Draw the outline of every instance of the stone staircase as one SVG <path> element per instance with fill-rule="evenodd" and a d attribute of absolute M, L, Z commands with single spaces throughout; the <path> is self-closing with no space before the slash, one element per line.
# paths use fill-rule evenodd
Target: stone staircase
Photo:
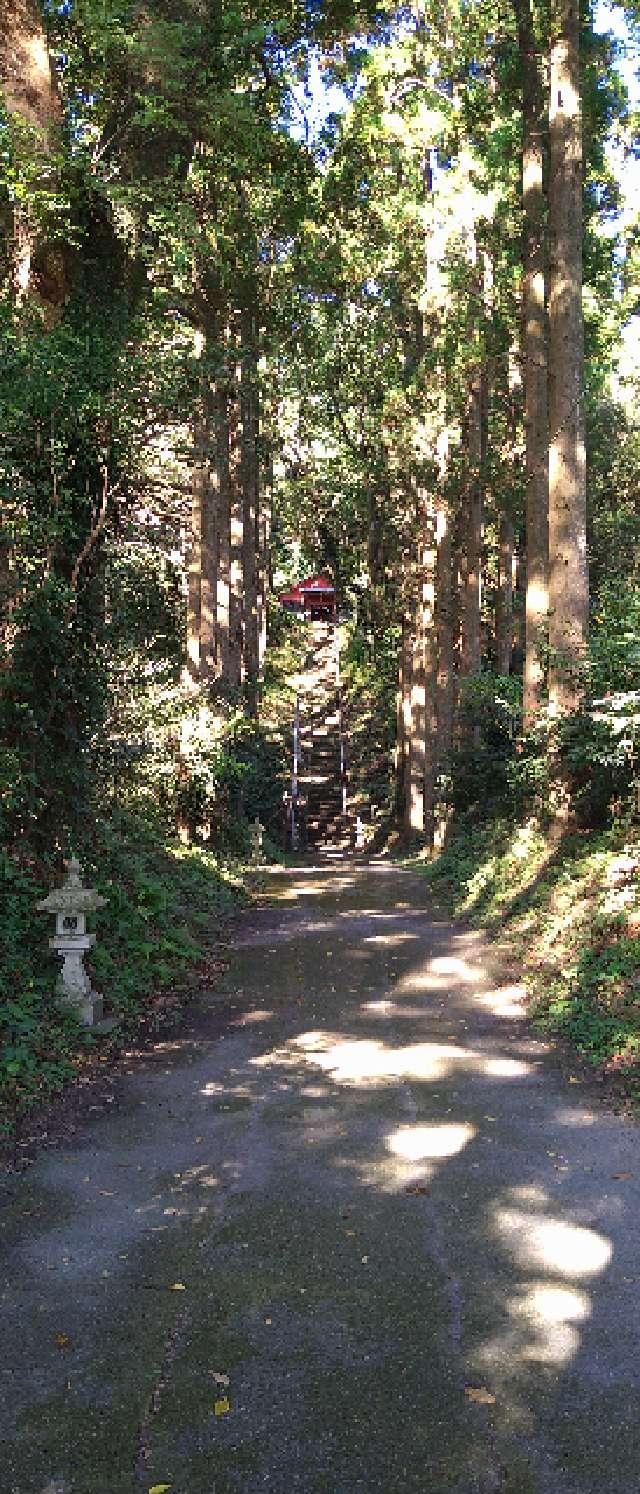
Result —
<path fill-rule="evenodd" d="M 345 849 L 350 845 L 350 824 L 343 814 L 341 772 L 339 702 L 337 676 L 336 631 L 332 625 L 313 624 L 300 697 L 300 736 L 301 758 L 299 778 L 300 791 L 306 802 L 304 819 L 307 844 L 315 849 L 327 851 Z"/>

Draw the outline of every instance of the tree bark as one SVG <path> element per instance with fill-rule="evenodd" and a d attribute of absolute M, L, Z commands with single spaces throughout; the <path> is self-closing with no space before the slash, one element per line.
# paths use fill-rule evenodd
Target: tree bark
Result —
<path fill-rule="evenodd" d="M 483 505 L 482 482 L 482 446 L 483 396 L 481 369 L 477 368 L 473 373 L 469 396 L 466 445 L 469 475 L 464 520 L 464 567 L 462 621 L 462 675 L 475 676 L 481 672 L 481 574 Z"/>
<path fill-rule="evenodd" d="M 522 76 L 522 187 L 523 221 L 522 257 L 523 261 L 521 330 L 526 454 L 525 459 L 527 579 L 525 602 L 525 637 L 523 730 L 530 731 L 543 705 L 544 671 L 541 652 L 546 642 L 548 603 L 548 439 L 548 363 L 547 322 L 545 298 L 547 262 L 544 164 L 546 127 L 541 67 L 530 0 L 515 0 Z"/>
<path fill-rule="evenodd" d="M 228 656 L 226 681 L 234 690 L 242 685 L 243 663 L 243 571 L 244 509 L 242 487 L 242 434 L 239 401 L 241 370 L 236 363 L 229 393 L 228 421 L 229 455 L 230 521 L 229 612 L 229 631 Z"/>
<path fill-rule="evenodd" d="M 22 164 L 28 169 L 32 188 L 34 175 L 44 174 L 45 166 L 52 153 L 56 129 L 62 123 L 62 108 L 50 59 L 41 7 L 33 0 L 0 0 L 0 91 L 9 116 L 14 116 L 22 128 L 14 143 L 19 169 Z M 11 274 L 15 303 L 19 307 L 36 291 L 45 311 L 47 320 L 54 323 L 68 294 L 68 258 L 63 246 L 42 246 L 27 202 L 15 202 L 13 210 L 13 240 L 11 250 Z M 42 262 L 34 273 L 36 253 Z"/>
<path fill-rule="evenodd" d="M 424 796 L 426 719 L 424 585 L 421 562 L 420 546 L 415 576 L 411 628 L 411 681 L 409 701 L 410 715 L 408 796 L 406 806 L 406 830 L 410 836 L 422 835 L 424 828 Z"/>
<path fill-rule="evenodd" d="M 260 635 L 258 585 L 259 579 L 258 560 L 259 538 L 259 478 L 258 433 L 259 428 L 258 383 L 257 319 L 254 305 L 248 303 L 241 312 L 241 381 L 240 400 L 242 436 L 241 474 L 243 506 L 243 603 L 244 615 L 243 638 L 243 666 L 249 715 L 255 719 L 258 709 L 258 682 L 260 663 Z"/>
<path fill-rule="evenodd" d="M 61 121 L 61 107 L 49 55 L 41 8 L 36 0 L 0 0 L 0 84 L 8 112 L 16 115 L 40 135 L 44 146 L 48 148 L 50 128 Z"/>
<path fill-rule="evenodd" d="M 406 574 L 407 562 L 403 570 L 403 585 L 404 593 L 399 677 L 396 772 L 397 786 L 397 803 L 399 818 L 405 830 L 410 830 L 410 761 L 411 749 L 413 652 L 412 629 L 413 619 L 409 595 L 409 579 Z"/>
<path fill-rule="evenodd" d="M 210 377 L 207 381 L 206 422 L 204 434 L 205 444 L 205 467 L 202 497 L 200 617 L 200 670 L 202 679 L 210 681 L 215 678 L 217 670 L 217 595 L 218 573 L 218 526 L 220 495 L 220 479 L 215 440 L 216 391 Z"/>
<path fill-rule="evenodd" d="M 193 430 L 193 460 L 191 484 L 191 522 L 189 544 L 187 582 L 188 589 L 187 606 L 187 670 L 190 677 L 195 681 L 200 679 L 201 651 L 200 647 L 202 572 L 202 544 L 206 482 L 205 428 L 202 379 L 201 381 Z M 198 331 L 197 336 L 199 354 L 201 355 L 204 345 L 204 334 Z"/>
<path fill-rule="evenodd" d="M 439 508 L 437 520 L 437 564 L 436 615 L 438 638 L 438 675 L 437 679 L 438 717 L 438 761 L 440 767 L 451 752 L 453 737 L 455 678 L 455 617 L 453 583 L 453 555 L 451 519 L 446 507 L 443 503 Z"/>
<path fill-rule="evenodd" d="M 513 644 L 513 578 L 514 532 L 513 521 L 509 515 L 502 515 L 500 520 L 499 539 L 499 566 L 496 614 L 496 670 L 499 675 L 510 675 Z"/>
<path fill-rule="evenodd" d="M 218 502 L 218 559 L 216 597 L 216 663 L 219 676 L 224 682 L 229 680 L 230 630 L 231 517 L 231 488 L 229 458 L 229 397 L 226 372 L 218 380 L 215 395 L 215 460 L 217 472 Z"/>
<path fill-rule="evenodd" d="M 552 15 L 549 127 L 550 135 L 549 199 L 550 276 L 549 281 L 549 612 L 549 716 L 558 717 L 577 709 L 583 697 L 583 667 L 586 655 L 588 615 L 588 581 L 586 535 L 586 487 L 583 382 L 584 349 L 582 307 L 582 136 L 580 81 L 580 18 L 577 0 L 555 0 Z"/>

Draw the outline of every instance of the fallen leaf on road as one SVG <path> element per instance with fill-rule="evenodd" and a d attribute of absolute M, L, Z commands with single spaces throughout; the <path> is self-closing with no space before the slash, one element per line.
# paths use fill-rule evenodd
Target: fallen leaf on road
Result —
<path fill-rule="evenodd" d="M 165 1483 L 153 1485 L 149 1490 L 149 1494 L 167 1494 L 167 1491 L 171 1490 L 172 1485 Z"/>
<path fill-rule="evenodd" d="M 404 1192 L 409 1195 L 424 1195 L 428 1194 L 429 1190 L 427 1186 L 419 1184 L 406 1185 Z"/>
<path fill-rule="evenodd" d="M 612 1177 L 615 1180 L 628 1180 L 633 1177 L 633 1173 L 629 1171 L 624 1171 L 617 1173 L 613 1174 Z"/>
<path fill-rule="evenodd" d="M 485 1387 L 465 1387 L 465 1395 L 467 1399 L 475 1403 L 485 1405 L 492 1405 L 496 1403 L 496 1397 Z"/>
<path fill-rule="evenodd" d="M 583 1081 L 575 1076 L 569 1076 L 569 1084 L 579 1084 Z"/>
<path fill-rule="evenodd" d="M 230 1382 L 228 1375 L 221 1373 L 212 1371 L 211 1373 L 214 1383 L 223 1387 L 228 1387 Z"/>
<path fill-rule="evenodd" d="M 66 1334 L 61 1332 L 56 1334 L 55 1339 L 56 1346 L 61 1350 L 66 1350 L 70 1348 L 72 1344 L 70 1337 Z"/>
<path fill-rule="evenodd" d="M 220 1416 L 228 1414 L 230 1410 L 230 1403 L 228 1397 L 221 1397 L 214 1402 L 214 1413 L 216 1416 Z"/>
<path fill-rule="evenodd" d="M 185 1291 L 186 1287 L 184 1283 L 180 1282 L 176 1282 L 171 1285 L 169 1289 L 172 1291 Z"/>

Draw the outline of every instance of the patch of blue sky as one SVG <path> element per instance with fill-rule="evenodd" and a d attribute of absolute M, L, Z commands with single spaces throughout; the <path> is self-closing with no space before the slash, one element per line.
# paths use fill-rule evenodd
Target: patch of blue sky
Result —
<path fill-rule="evenodd" d="M 322 54 L 319 48 L 309 47 L 306 79 L 290 89 L 291 116 L 289 126 L 290 135 L 311 147 L 315 146 L 332 116 L 338 116 L 345 112 L 354 96 L 354 88 L 348 89 L 332 80 L 327 82 L 321 63 Z M 355 92 L 359 89 L 356 83 Z"/>
<path fill-rule="evenodd" d="M 632 28 L 622 7 L 609 3 L 609 0 L 600 0 L 596 7 L 594 21 L 596 33 L 609 34 L 614 38 L 617 44 L 616 66 L 628 89 L 630 102 L 633 107 L 637 107 L 640 102 L 640 30 Z"/>
<path fill-rule="evenodd" d="M 289 126 L 292 135 L 313 147 L 331 116 L 338 116 L 346 111 L 354 95 L 354 88 L 347 89 L 332 78 L 328 83 L 321 62 L 321 50 L 315 46 L 308 49 L 308 66 L 306 79 L 294 86 L 290 92 L 292 116 Z M 630 102 L 633 107 L 640 105 L 640 30 L 631 27 L 623 8 L 606 0 L 598 0 L 595 15 L 595 28 L 598 33 L 612 35 L 617 45 L 616 66 L 628 89 Z M 367 38 L 357 36 L 353 38 L 353 46 L 363 50 L 368 46 Z"/>
<path fill-rule="evenodd" d="M 595 14 L 595 28 L 598 33 L 612 35 L 616 44 L 615 65 L 628 90 L 630 106 L 636 109 L 640 104 L 640 29 L 631 26 L 622 7 L 610 4 L 608 0 L 599 0 Z M 637 217 L 640 200 L 640 157 L 618 139 L 616 133 L 608 145 L 609 162 L 620 189 L 620 209 L 601 225 L 601 232 L 620 238 L 619 256 L 624 258 L 624 234 Z"/>

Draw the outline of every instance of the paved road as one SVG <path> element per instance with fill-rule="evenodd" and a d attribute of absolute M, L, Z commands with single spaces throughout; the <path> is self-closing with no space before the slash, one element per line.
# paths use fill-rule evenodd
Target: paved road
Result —
<path fill-rule="evenodd" d="M 89 1118 L 73 1142 L 44 1153 L 26 1176 L 5 1181 L 1 1312 L 2 1494 L 126 1494 L 168 1484 L 173 1494 L 419 1492 L 431 1494 L 623 1494 L 640 1490 L 640 1163 L 637 1128 L 605 1111 L 587 1085 L 571 1084 L 522 1019 L 520 992 L 493 977 L 481 937 L 429 919 L 420 877 L 389 866 L 348 865 L 273 875 L 274 904 L 243 916 L 223 995 L 204 996 L 186 1028 L 118 1082 L 115 1104 Z"/>

